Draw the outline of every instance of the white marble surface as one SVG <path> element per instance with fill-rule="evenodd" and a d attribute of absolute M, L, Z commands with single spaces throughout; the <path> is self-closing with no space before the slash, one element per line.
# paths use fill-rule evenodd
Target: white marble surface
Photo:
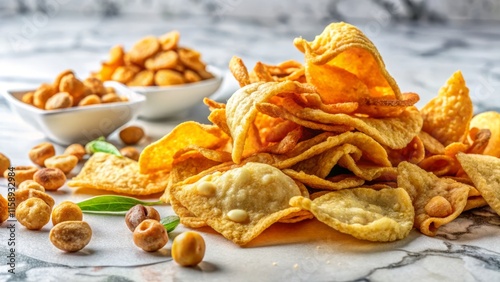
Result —
<path fill-rule="evenodd" d="M 458 220 L 440 229 L 436 238 L 430 238 L 413 231 L 408 238 L 398 242 L 386 244 L 362 242 L 334 231 L 313 220 L 295 225 L 277 225 L 257 239 L 247 248 L 240 248 L 209 230 L 202 230 L 207 241 L 207 254 L 204 262 L 197 269 L 181 268 L 170 261 L 134 267 L 101 266 L 77 267 L 69 255 L 66 264 L 18 253 L 16 275 L 9 275 L 5 264 L 7 232 L 3 223 L 0 238 L 0 281 L 275 281 L 500 281 L 500 217 L 486 208 L 463 214 Z M 268 63 L 276 63 L 289 59 L 302 60 L 302 55 L 292 44 L 293 38 L 300 36 L 310 39 L 319 34 L 327 23 L 297 22 L 282 24 L 266 24 L 253 21 L 237 21 L 229 18 L 209 19 L 198 17 L 164 19 L 153 16 L 143 17 L 131 16 L 108 19 L 76 16 L 58 15 L 29 31 L 24 16 L 10 17 L 8 21 L 1 19 L 0 34 L 4 35 L 0 47 L 0 89 L 33 87 L 50 80 L 62 70 L 69 68 L 84 76 L 99 67 L 99 62 L 105 59 L 110 46 L 121 42 L 127 47 L 146 34 L 158 35 L 176 28 L 182 33 L 181 44 L 200 50 L 206 62 L 227 71 L 227 63 L 232 55 L 239 55 L 250 67 L 258 60 Z M 500 110 L 500 30 L 497 24 L 394 25 L 381 19 L 355 22 L 369 36 L 379 49 L 389 70 L 404 91 L 418 92 L 421 96 L 420 106 L 436 94 L 438 89 L 455 70 L 461 69 L 469 87 L 478 112 L 490 109 Z M 0 152 L 8 155 L 14 165 L 29 165 L 27 153 L 31 147 L 46 139 L 11 113 L 0 97 Z M 181 121 L 192 118 L 205 123 L 208 110 L 200 104 L 189 111 L 186 116 L 158 121 L 135 120 L 130 123 L 144 126 L 149 137 L 140 146 L 161 137 Z M 224 102 L 237 86 L 228 74 L 222 88 L 212 97 Z M 33 242 L 23 239 L 19 232 L 18 242 L 28 248 Z M 170 207 L 161 207 L 162 214 L 171 213 Z M 71 190 L 65 186 L 62 191 L 71 197 Z M 20 44 L 12 44 L 12 38 L 17 36 Z M 1 193 L 5 195 L 7 189 L 0 187 Z M 116 134 L 111 136 L 111 141 L 117 141 Z M 281 243 L 267 246 L 269 241 Z M 89 221 L 100 220 L 90 216 Z"/>

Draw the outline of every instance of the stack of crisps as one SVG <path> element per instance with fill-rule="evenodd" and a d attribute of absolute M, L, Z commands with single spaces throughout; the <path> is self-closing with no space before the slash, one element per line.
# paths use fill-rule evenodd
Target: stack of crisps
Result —
<path fill-rule="evenodd" d="M 225 104 L 205 98 L 205 103 L 210 109 L 210 125 L 190 121 L 180 124 L 167 135 L 144 149 L 138 162 L 141 174 L 168 173 L 168 185 L 161 199 L 170 203 L 184 225 L 193 228 L 208 226 L 239 245 L 247 244 L 275 222 L 290 223 L 315 218 L 335 229 L 363 240 L 392 241 L 405 238 L 414 227 L 429 236 L 434 236 L 440 226 L 450 222 L 466 210 L 489 205 L 500 215 L 500 114 L 495 112 L 484 113 L 473 117 L 473 107 L 464 79 L 459 71 L 453 74 L 436 97 L 420 110 L 414 106 L 420 97 L 414 93 L 403 93 L 386 69 L 383 60 L 372 42 L 357 27 L 344 23 L 332 23 L 311 42 L 298 37 L 293 43 L 305 55 L 305 63 L 287 61 L 274 66 L 259 62 L 250 73 L 240 58 L 234 56 L 229 65 L 231 71 L 241 86 Z"/>

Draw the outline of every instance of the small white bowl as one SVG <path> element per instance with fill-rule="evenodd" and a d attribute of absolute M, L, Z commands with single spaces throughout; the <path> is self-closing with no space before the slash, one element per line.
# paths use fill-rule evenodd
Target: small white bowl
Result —
<path fill-rule="evenodd" d="M 62 145 L 68 145 L 74 143 L 84 144 L 87 142 L 102 136 L 106 137 L 111 133 L 138 115 L 140 108 L 145 102 L 144 96 L 140 95 L 129 89 L 121 83 L 108 81 L 103 84 L 114 88 L 117 94 L 128 98 L 128 102 L 118 102 L 85 106 L 74 107 L 57 110 L 43 110 L 27 104 L 21 101 L 22 95 L 30 91 L 5 91 L 4 95 L 12 111 L 16 113 L 22 119 L 36 129 L 42 132 L 51 140 Z"/>
<path fill-rule="evenodd" d="M 223 78 L 221 71 L 214 67 L 208 65 L 207 70 L 213 74 L 214 78 L 209 79 L 197 82 L 180 85 L 166 86 L 131 87 L 130 88 L 146 97 L 146 102 L 139 113 L 139 118 L 150 119 L 160 119 L 174 116 L 180 114 L 199 103 L 206 97 L 208 97 L 214 93 L 221 85 Z"/>

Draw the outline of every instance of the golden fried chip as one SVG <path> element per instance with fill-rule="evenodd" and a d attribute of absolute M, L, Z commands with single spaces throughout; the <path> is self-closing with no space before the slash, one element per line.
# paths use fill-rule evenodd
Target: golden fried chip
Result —
<path fill-rule="evenodd" d="M 368 188 L 354 188 L 327 193 L 313 200 L 302 197 L 293 197 L 290 201 L 290 205 L 311 211 L 318 220 L 341 232 L 351 235 L 359 239 L 365 240 L 386 242 L 405 238 L 411 230 L 413 225 L 414 211 L 410 198 L 407 192 L 402 188 L 375 190 Z"/>
<path fill-rule="evenodd" d="M 164 69 L 174 69 L 179 62 L 179 57 L 176 51 L 171 50 L 169 51 L 165 51 L 157 53 L 155 56 L 150 58 L 145 61 L 145 65 L 146 69 L 156 71 Z"/>
<path fill-rule="evenodd" d="M 289 112 L 302 119 L 313 121 L 328 125 L 341 125 L 350 126 L 372 137 L 382 144 L 394 149 L 400 149 L 406 147 L 411 140 L 417 135 L 421 128 L 422 124 L 422 119 L 418 110 L 414 107 L 408 107 L 397 117 L 378 118 L 364 117 L 360 117 L 344 114 L 330 114 L 319 109 L 305 108 L 296 103 L 291 100 L 284 100 L 283 107 Z"/>
<path fill-rule="evenodd" d="M 426 171 L 431 172 L 437 176 L 441 176 L 450 175 L 456 173 L 457 163 L 454 157 L 449 156 L 445 155 L 433 155 L 426 158 L 419 162 L 418 166 Z"/>
<path fill-rule="evenodd" d="M 172 168 L 173 156 L 179 150 L 190 145 L 195 145 L 203 148 L 212 149 L 222 147 L 229 141 L 229 137 L 218 128 L 214 126 L 204 125 L 192 121 L 188 121 L 180 124 L 176 127 L 167 135 L 146 147 L 142 152 L 139 159 L 139 164 L 141 173 L 152 173 L 164 170 L 168 171 Z"/>
<path fill-rule="evenodd" d="M 469 95 L 469 90 L 466 85 L 463 76 L 459 70 L 451 76 L 443 87 L 439 91 L 439 95 L 430 101 L 420 110 L 424 121 L 422 130 L 428 133 L 446 146 L 453 142 L 458 142 L 463 140 L 467 133 L 473 112 L 473 105 Z"/>
<path fill-rule="evenodd" d="M 417 134 L 412 140 L 405 148 L 396 150 L 388 149 L 388 155 L 391 162 L 393 166 L 397 166 L 400 162 L 405 161 L 412 163 L 418 163 L 425 158 L 425 153 L 424 144 Z"/>
<path fill-rule="evenodd" d="M 282 218 L 300 210 L 299 208 L 290 207 L 288 203 L 292 197 L 301 195 L 300 189 L 294 181 L 279 170 L 269 165 L 257 163 L 248 163 L 241 167 L 222 173 L 215 173 L 204 177 L 194 183 L 177 187 L 173 192 L 173 196 L 181 202 L 191 213 L 205 221 L 208 225 L 228 239 L 240 245 L 244 245 L 256 237 L 271 225 Z"/>
<path fill-rule="evenodd" d="M 122 45 L 114 45 L 110 50 L 109 55 L 109 59 L 106 63 L 113 66 L 120 66 L 124 65 L 124 60 L 125 52 Z"/>
<path fill-rule="evenodd" d="M 444 154 L 445 148 L 443 144 L 429 134 L 424 131 L 420 131 L 418 135 L 418 136 L 421 140 L 424 146 L 425 150 L 432 154 L 437 155 Z"/>
<path fill-rule="evenodd" d="M 401 100 L 383 98 L 375 98 L 367 97 L 360 99 L 358 108 L 355 113 L 367 115 L 371 117 L 397 117 L 404 111 L 406 107 L 411 106 L 418 102 L 420 98 L 418 94 L 414 93 L 404 93 Z"/>
<path fill-rule="evenodd" d="M 147 36 L 135 43 L 130 50 L 128 54 L 131 62 L 139 66 L 143 66 L 145 61 L 149 58 L 154 56 L 161 48 L 159 40 L 154 36 Z"/>
<path fill-rule="evenodd" d="M 495 212 L 500 215 L 500 158 L 492 156 L 486 155 L 468 154 L 460 153 L 456 155 L 462 167 L 481 194 L 484 199 Z"/>
<path fill-rule="evenodd" d="M 162 35 L 158 38 L 161 46 L 162 51 L 167 51 L 176 49 L 179 41 L 180 39 L 180 34 L 177 30 L 173 30 L 169 32 L 163 35 Z"/>
<path fill-rule="evenodd" d="M 150 86 L 154 85 L 154 71 L 148 70 L 143 70 L 138 73 L 128 82 L 127 83 L 128 86 Z"/>
<path fill-rule="evenodd" d="M 335 114 L 339 113 L 343 113 L 347 114 L 352 113 L 358 108 L 358 102 L 349 102 L 341 103 L 327 104 L 323 103 L 319 94 L 315 93 L 304 93 L 306 94 L 297 95 L 295 98 L 301 102 L 298 102 L 306 108 L 314 108 L 319 109 L 327 113 Z"/>
<path fill-rule="evenodd" d="M 260 82 L 270 82 L 275 81 L 271 74 L 268 71 L 262 62 L 257 62 L 253 69 L 250 73 L 249 75 L 250 81 L 251 83 Z"/>
<path fill-rule="evenodd" d="M 233 150 L 232 155 L 234 163 L 239 163 L 242 157 L 248 133 L 258 113 L 258 111 L 255 106 L 258 103 L 266 102 L 274 96 L 284 93 L 308 93 L 313 92 L 312 86 L 290 81 L 279 82 L 257 83 L 251 84 L 244 87 L 235 92 L 228 101 L 226 107 L 226 113 L 227 123 L 233 139 Z"/>
<path fill-rule="evenodd" d="M 308 187 L 316 189 L 333 190 L 338 190 L 350 188 L 358 187 L 364 184 L 364 180 L 355 176 L 350 176 L 352 177 L 342 179 L 338 181 L 331 181 L 327 179 L 324 179 L 312 174 L 308 174 L 302 171 L 299 172 L 292 169 L 284 169 L 283 172 L 284 173 L 291 177 L 291 178 L 304 184 Z"/>
<path fill-rule="evenodd" d="M 128 158 L 120 157 L 110 154 L 98 152 L 92 155 L 87 161 L 78 175 L 72 178 L 68 183 L 68 187 L 79 188 L 90 188 L 111 191 L 122 194 L 133 195 L 148 195 L 164 191 L 168 181 L 168 173 L 162 172 L 147 174 L 141 174 L 139 171 L 139 166 L 137 162 Z"/>
<path fill-rule="evenodd" d="M 500 112 L 490 111 L 488 112 L 481 113 L 473 117 L 470 123 L 470 128 L 475 127 L 479 129 L 489 129 L 491 133 L 491 136 L 489 140 L 488 144 L 484 150 L 483 154 L 498 157 L 500 157 Z"/>
<path fill-rule="evenodd" d="M 308 42 L 302 38 L 296 38 L 293 43 L 301 52 L 305 53 L 306 61 L 318 65 L 322 65 L 327 64 L 341 68 L 355 75 L 369 88 L 371 96 L 376 97 L 391 97 L 398 100 L 402 99 L 400 90 L 397 84 L 387 71 L 384 63 L 378 51 L 371 41 L 356 27 L 346 23 L 341 22 L 328 25 L 320 35 L 316 36 L 312 42 Z"/>
<path fill-rule="evenodd" d="M 341 68 L 327 64 L 317 65 L 309 61 L 308 60 L 305 71 L 307 82 L 315 86 L 316 89 L 322 99 L 326 104 L 330 104 L 348 102 L 356 102 L 365 97 L 369 97 L 370 93 L 368 87 L 355 75 Z"/>
<path fill-rule="evenodd" d="M 410 196 L 415 210 L 415 217 L 414 226 L 419 229 L 422 233 L 431 236 L 435 236 L 439 227 L 450 222 L 459 216 L 463 211 L 467 201 L 469 190 L 469 186 L 451 179 L 445 178 L 440 178 L 430 172 L 423 170 L 416 165 L 407 162 L 403 162 L 398 165 L 398 172 L 399 174 L 397 178 L 398 186 L 404 188 Z"/>

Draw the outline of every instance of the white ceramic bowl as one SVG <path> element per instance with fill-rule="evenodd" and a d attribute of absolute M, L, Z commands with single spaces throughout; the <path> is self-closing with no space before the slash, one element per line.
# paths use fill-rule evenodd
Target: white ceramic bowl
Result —
<path fill-rule="evenodd" d="M 22 95 L 31 90 L 25 91 L 5 91 L 4 95 L 11 109 L 14 112 L 27 123 L 42 132 L 51 140 L 62 145 L 68 145 L 74 143 L 84 144 L 89 141 L 102 136 L 106 137 L 111 133 L 138 115 L 140 108 L 145 102 L 144 96 L 138 94 L 118 82 L 108 81 L 104 85 L 113 87 L 118 95 L 128 97 L 129 101 L 68 108 L 57 110 L 43 110 L 24 103 L 21 100 Z"/>
<path fill-rule="evenodd" d="M 214 67 L 210 66 L 206 69 L 213 74 L 214 78 L 209 79 L 197 82 L 180 85 L 168 86 L 131 87 L 132 90 L 146 96 L 146 102 L 139 113 L 139 117 L 146 119 L 161 119 L 181 114 L 190 108 L 201 102 L 203 98 L 208 97 L 214 93 L 221 85 L 223 78 L 221 71 Z"/>

